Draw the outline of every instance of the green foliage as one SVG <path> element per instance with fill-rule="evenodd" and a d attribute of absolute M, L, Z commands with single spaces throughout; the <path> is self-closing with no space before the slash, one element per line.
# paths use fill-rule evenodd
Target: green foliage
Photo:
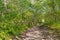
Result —
<path fill-rule="evenodd" d="M 60 31 L 60 22 L 56 22 L 58 23 L 54 23 L 52 26 L 51 24 L 51 28 L 55 29 Z"/>
<path fill-rule="evenodd" d="M 51 28 L 58 29 L 60 30 L 60 2 L 59 4 L 60 1 L 58 0 L 52 0 L 54 1 L 50 0 L 35 0 L 34 4 L 32 4 L 30 0 L 7 0 L 6 8 L 4 5 L 4 0 L 0 0 L 0 40 L 9 40 L 10 36 L 10 35 L 14 35 L 15 36 L 21 34 L 25 31 L 28 29 L 26 28 L 30 28 L 36 25 L 37 24 L 41 24 L 46 25 L 44 24 L 51 26 Z M 43 24 L 42 19 L 44 19 L 45 20 Z"/>
<path fill-rule="evenodd" d="M 33 22 L 33 18 L 32 17 L 33 17 L 34 13 L 29 10 L 29 11 L 27 10 L 27 6 L 30 6 L 26 1 L 21 0 L 22 1 L 20 5 L 17 1 L 15 1 L 16 3 L 13 3 L 14 1 L 9 0 L 6 6 L 7 8 L 4 7 L 4 5 L 1 4 L 1 6 L 3 6 L 3 7 L 0 7 L 2 9 L 0 10 L 0 38 L 1 40 L 9 40 L 10 35 L 14 35 L 14 36 L 17 36 L 19 34 L 23 33 L 24 31 L 26 31 L 26 29 L 29 27 L 30 28 L 30 27 L 33 27 L 34 24 L 32 23 Z M 25 2 L 26 3 L 26 5 L 22 3 Z M 21 7 L 19 6 L 22 5 Z M 22 10 L 22 12 L 20 12 Z M 2 2 L 3 3 L 3 1 Z M 23 9 L 23 8 L 25 8 Z M 5 10 L 5 9 L 7 9 Z M 19 4 L 19 5 L 18 5 Z M 23 5 L 22 4 L 23 4 Z M 22 9 L 21 8 L 22 8 Z"/>

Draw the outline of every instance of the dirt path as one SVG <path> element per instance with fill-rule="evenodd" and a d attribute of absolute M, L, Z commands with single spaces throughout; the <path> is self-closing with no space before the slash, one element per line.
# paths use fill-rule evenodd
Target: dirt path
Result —
<path fill-rule="evenodd" d="M 56 36 L 58 36 L 53 32 L 49 32 L 47 28 L 46 27 L 44 28 L 36 26 L 30 29 L 23 35 L 22 36 L 22 40 L 57 40 Z"/>
<path fill-rule="evenodd" d="M 21 40 L 58 40 L 57 36 L 54 32 L 50 32 L 49 33 L 48 28 L 45 27 L 45 28 L 40 27 L 36 26 L 32 28 L 27 30 L 27 32 L 22 35 L 21 34 L 21 39 L 19 39 L 19 40 L 23 39 Z"/>

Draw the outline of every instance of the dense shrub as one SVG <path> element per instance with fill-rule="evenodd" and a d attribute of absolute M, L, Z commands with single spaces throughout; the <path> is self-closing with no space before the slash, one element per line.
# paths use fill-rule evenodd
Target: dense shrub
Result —
<path fill-rule="evenodd" d="M 5 6 L 4 1 L 5 0 L 0 0 L 0 40 L 9 40 L 11 34 L 12 35 L 16 36 L 20 34 L 22 34 L 25 30 L 26 32 L 27 28 L 30 28 L 36 25 L 37 24 L 41 24 L 46 25 L 44 24 L 51 26 L 51 28 L 58 29 L 60 30 L 60 16 L 59 18 L 60 14 L 60 6 L 59 3 L 60 5 L 59 0 L 56 1 L 56 0 L 55 1 L 53 0 L 53 3 L 52 0 L 44 0 L 46 1 L 42 0 L 44 1 L 40 0 L 36 0 L 34 4 L 33 5 L 30 1 L 32 0 L 7 0 L 6 4 L 7 3 Z M 44 19 L 44 22 L 42 22 L 42 19 Z"/>

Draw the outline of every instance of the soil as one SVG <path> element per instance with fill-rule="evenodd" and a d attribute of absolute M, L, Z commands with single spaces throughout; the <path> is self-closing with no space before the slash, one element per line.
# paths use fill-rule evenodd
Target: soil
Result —
<path fill-rule="evenodd" d="M 60 38 L 60 36 L 56 34 L 56 32 L 52 30 L 48 29 L 48 27 L 44 27 L 36 26 L 34 27 L 29 29 L 23 34 L 17 37 L 15 37 L 17 38 L 12 40 L 59 40 Z"/>

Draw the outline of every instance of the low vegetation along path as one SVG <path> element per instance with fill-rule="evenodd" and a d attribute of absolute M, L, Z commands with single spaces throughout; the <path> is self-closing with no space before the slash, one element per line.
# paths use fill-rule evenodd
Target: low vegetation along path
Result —
<path fill-rule="evenodd" d="M 60 40 L 58 39 L 59 35 L 56 35 L 54 31 L 48 31 L 48 28 L 46 26 L 45 28 L 43 27 L 36 26 L 32 28 L 27 30 L 27 32 L 22 35 L 21 34 L 21 39 L 18 40 Z"/>

